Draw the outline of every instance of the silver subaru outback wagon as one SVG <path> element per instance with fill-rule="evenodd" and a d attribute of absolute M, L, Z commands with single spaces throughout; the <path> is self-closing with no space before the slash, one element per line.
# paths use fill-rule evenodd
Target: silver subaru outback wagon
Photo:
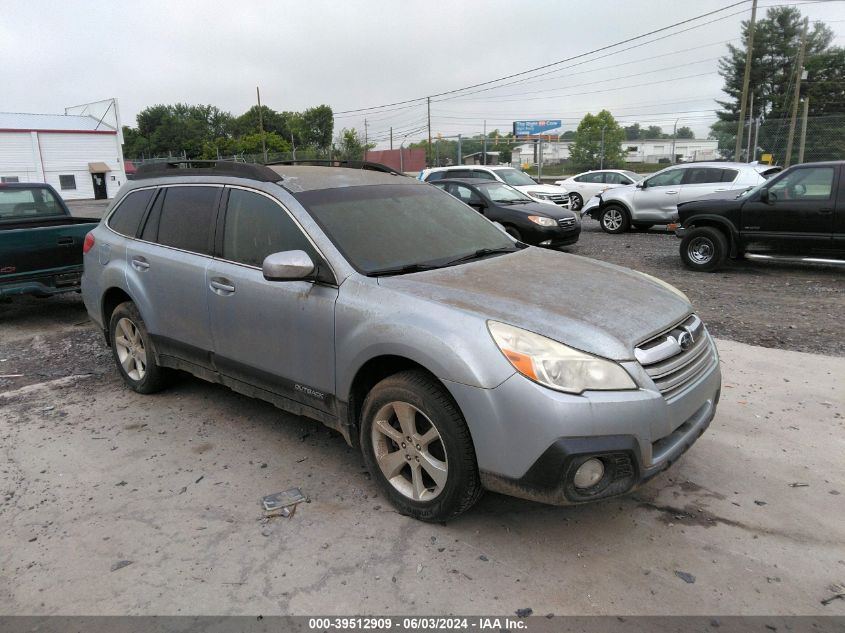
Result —
<path fill-rule="evenodd" d="M 425 521 L 442 521 L 469 509 L 485 489 L 554 504 L 580 503 L 626 493 L 675 462 L 707 428 L 715 414 L 721 383 L 718 355 L 713 340 L 683 294 L 662 281 L 625 268 L 519 243 L 462 202 L 430 185 L 366 164 L 338 166 L 251 166 L 219 162 L 203 169 L 166 165 L 140 170 L 85 242 L 83 296 L 90 317 L 102 328 L 123 379 L 135 392 L 151 393 L 165 387 L 172 370 L 181 370 L 326 424 L 362 451 L 365 463 L 391 502 L 402 512 Z"/>

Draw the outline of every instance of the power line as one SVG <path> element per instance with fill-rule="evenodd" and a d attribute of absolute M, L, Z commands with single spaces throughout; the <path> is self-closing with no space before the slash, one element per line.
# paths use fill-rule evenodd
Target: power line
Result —
<path fill-rule="evenodd" d="M 560 60 L 494 79 L 451 90 L 433 94 L 428 96 L 405 100 L 376 106 L 339 111 L 336 114 L 344 114 L 374 110 L 422 101 L 428 98 L 439 97 L 457 93 L 485 86 L 532 73 L 588 56 L 663 32 L 674 28 L 724 11 L 740 5 L 746 4 L 751 0 L 740 0 L 729 5 L 660 28 L 573 56 Z"/>

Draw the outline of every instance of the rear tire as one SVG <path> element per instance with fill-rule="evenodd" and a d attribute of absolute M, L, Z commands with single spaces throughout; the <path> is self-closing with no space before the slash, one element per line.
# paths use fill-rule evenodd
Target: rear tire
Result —
<path fill-rule="evenodd" d="M 469 509 L 482 494 L 474 448 L 466 422 L 448 392 L 425 372 L 416 369 L 398 373 L 379 382 L 368 394 L 363 404 L 360 434 L 360 441 L 365 464 L 387 498 L 401 513 L 422 521 L 437 522 L 448 520 Z"/>
<path fill-rule="evenodd" d="M 630 226 L 630 218 L 627 210 L 618 205 L 612 204 L 605 207 L 601 212 L 599 219 L 600 225 L 603 231 L 610 234 L 620 234 L 629 230 Z"/>
<path fill-rule="evenodd" d="M 569 207 L 571 211 L 579 211 L 583 206 L 583 200 L 579 193 L 571 193 L 569 196 Z"/>
<path fill-rule="evenodd" d="M 166 387 L 171 376 L 169 370 L 156 364 L 154 346 L 139 311 L 133 302 L 123 302 L 117 306 L 110 317 L 109 330 L 112 351 L 119 372 L 128 386 L 138 393 L 147 394 L 155 393 Z"/>
<path fill-rule="evenodd" d="M 728 255 L 728 239 L 722 231 L 713 227 L 700 227 L 691 229 L 682 239 L 680 247 L 680 255 L 684 265 L 692 270 L 703 272 L 713 272 L 723 265 Z"/>

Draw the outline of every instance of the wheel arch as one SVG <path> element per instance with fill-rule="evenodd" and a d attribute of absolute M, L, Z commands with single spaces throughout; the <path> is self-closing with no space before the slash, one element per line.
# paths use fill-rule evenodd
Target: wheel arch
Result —
<path fill-rule="evenodd" d="M 111 286 L 103 295 L 101 301 L 101 313 L 104 333 L 107 345 L 111 346 L 110 329 L 109 325 L 111 316 L 118 305 L 129 300 L 135 303 L 133 299 L 125 289 L 117 286 Z"/>

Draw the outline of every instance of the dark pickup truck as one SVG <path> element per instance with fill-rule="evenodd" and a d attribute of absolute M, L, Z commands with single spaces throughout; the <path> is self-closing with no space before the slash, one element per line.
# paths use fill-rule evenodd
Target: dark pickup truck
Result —
<path fill-rule="evenodd" d="M 0 183 L 0 297 L 27 294 L 45 297 L 64 292 L 79 290 L 82 270 L 83 245 L 86 234 L 99 224 L 98 219 L 72 217 L 65 203 L 51 186 L 40 183 Z"/>
<path fill-rule="evenodd" d="M 690 269 L 707 272 L 717 270 L 729 258 L 739 258 L 833 264 L 845 264 L 845 161 L 800 164 L 785 170 L 770 180 L 731 199 L 706 199 L 677 205 L 681 227 L 676 230 L 677 237 L 681 238 L 680 255 L 683 262 Z"/>

